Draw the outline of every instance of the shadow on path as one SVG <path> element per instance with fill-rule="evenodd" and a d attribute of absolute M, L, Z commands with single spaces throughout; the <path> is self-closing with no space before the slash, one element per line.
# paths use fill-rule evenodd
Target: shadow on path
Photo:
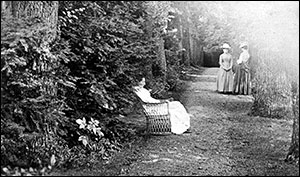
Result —
<path fill-rule="evenodd" d="M 193 114 L 191 121 L 191 126 L 194 133 L 180 135 L 158 136 L 152 136 L 144 142 L 140 152 L 140 157 L 126 168 L 121 171 L 120 175 L 134 176 L 137 175 L 195 175 L 288 175 L 298 176 L 299 172 L 298 166 L 286 163 L 282 161 L 286 153 L 289 146 L 291 132 L 292 122 L 283 120 L 275 120 L 259 117 L 252 117 L 248 115 L 252 102 L 251 96 L 228 95 L 220 94 L 214 91 L 215 82 L 196 82 L 186 81 L 188 86 L 186 92 L 174 94 L 175 100 L 180 100 L 185 106 L 189 113 Z"/>
<path fill-rule="evenodd" d="M 101 164 L 90 169 L 79 170 L 65 173 L 76 175 L 133 176 L 191 176 L 198 176 L 207 175 L 211 176 L 254 175 L 299 176 L 299 165 L 289 164 L 282 161 L 286 154 L 291 141 L 292 122 L 285 120 L 275 120 L 266 118 L 249 116 L 248 113 L 252 104 L 252 96 L 226 95 L 215 92 L 215 83 L 203 81 L 184 81 L 187 85 L 186 91 L 178 93 L 173 93 L 173 97 L 183 103 L 189 113 L 193 115 L 191 118 L 191 127 L 193 132 L 189 134 L 145 137 L 141 135 L 138 141 L 128 146 L 105 164 Z M 142 115 L 133 115 L 128 121 L 135 123 L 137 127 L 145 129 L 145 117 Z"/>

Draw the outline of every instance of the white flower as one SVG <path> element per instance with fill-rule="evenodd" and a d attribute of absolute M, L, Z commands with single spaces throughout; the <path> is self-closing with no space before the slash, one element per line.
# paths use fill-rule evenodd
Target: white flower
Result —
<path fill-rule="evenodd" d="M 90 125 L 91 124 L 95 124 L 93 125 L 98 126 L 99 122 L 98 120 L 94 120 L 92 117 L 90 122 L 89 120 Z"/>
<path fill-rule="evenodd" d="M 97 128 L 93 129 L 94 133 L 100 137 L 104 136 L 105 135 L 101 132 L 101 128 Z"/>
<path fill-rule="evenodd" d="M 92 130 L 95 128 L 96 128 L 94 124 L 88 124 L 87 127 L 87 129 L 91 131 Z"/>
<path fill-rule="evenodd" d="M 88 137 L 86 136 L 80 136 L 78 140 L 81 141 L 82 141 L 82 142 L 85 147 L 88 143 Z"/>
<path fill-rule="evenodd" d="M 78 127 L 81 129 L 81 128 L 85 128 L 87 126 L 86 121 L 86 120 L 84 117 L 81 121 L 81 119 L 77 119 L 76 122 L 77 123 L 81 126 Z"/>

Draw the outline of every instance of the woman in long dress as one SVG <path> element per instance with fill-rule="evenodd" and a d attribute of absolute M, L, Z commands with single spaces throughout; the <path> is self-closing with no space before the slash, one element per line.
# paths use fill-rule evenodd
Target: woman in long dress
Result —
<path fill-rule="evenodd" d="M 237 59 L 237 64 L 234 77 L 233 92 L 235 94 L 240 94 L 247 95 L 251 94 L 250 72 L 249 62 L 250 56 L 250 55 L 248 51 L 248 47 L 246 43 L 242 43 L 240 46 L 242 52 L 240 55 L 238 61 Z"/>
<path fill-rule="evenodd" d="M 169 109 L 171 125 L 171 132 L 175 134 L 190 133 L 190 115 L 182 104 L 178 101 L 169 101 Z M 143 78 L 139 83 L 139 85 L 134 87 L 134 92 L 140 97 L 143 102 L 152 103 L 159 103 L 162 101 L 151 97 L 150 91 L 144 88 L 145 84 L 145 78 Z"/>
<path fill-rule="evenodd" d="M 233 60 L 231 54 L 230 55 L 229 50 L 231 47 L 226 43 L 224 43 L 222 47 L 223 49 L 223 54 L 220 55 L 219 60 L 220 68 L 217 77 L 217 91 L 221 93 L 232 93 L 233 89 L 233 70 L 232 72 Z"/>

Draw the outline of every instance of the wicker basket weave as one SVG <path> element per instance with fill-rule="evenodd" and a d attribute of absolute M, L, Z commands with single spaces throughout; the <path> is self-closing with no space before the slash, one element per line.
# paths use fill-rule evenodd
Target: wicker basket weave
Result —
<path fill-rule="evenodd" d="M 147 130 L 148 134 L 170 134 L 171 132 L 171 126 L 169 110 L 169 104 L 168 102 L 154 103 L 148 103 L 142 102 L 143 110 L 146 116 Z"/>

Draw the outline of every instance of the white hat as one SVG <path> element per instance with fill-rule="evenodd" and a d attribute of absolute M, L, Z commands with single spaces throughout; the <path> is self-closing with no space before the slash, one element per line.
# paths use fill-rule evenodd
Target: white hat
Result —
<path fill-rule="evenodd" d="M 242 42 L 239 47 L 240 48 L 245 47 L 243 46 L 247 46 L 249 45 L 245 42 Z"/>
<path fill-rule="evenodd" d="M 226 49 L 232 48 L 226 43 L 225 42 L 221 48 L 228 48 Z"/>

